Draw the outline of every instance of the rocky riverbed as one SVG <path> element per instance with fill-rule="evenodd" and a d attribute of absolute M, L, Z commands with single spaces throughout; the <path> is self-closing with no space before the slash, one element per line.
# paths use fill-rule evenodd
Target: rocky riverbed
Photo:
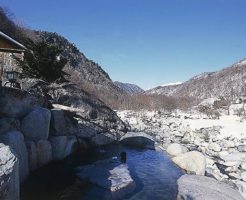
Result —
<path fill-rule="evenodd" d="M 244 129 L 246 122 L 239 117 L 233 115 L 229 116 L 223 115 L 218 119 L 210 119 L 206 116 L 196 112 L 197 111 L 191 111 L 186 113 L 182 112 L 169 113 L 157 111 L 157 112 L 142 111 L 138 112 L 130 111 L 119 111 L 118 114 L 125 123 L 127 123 L 130 129 L 137 132 L 141 131 L 151 135 L 158 144 L 168 151 L 173 158 L 173 161 L 181 167 L 192 173 L 209 176 L 214 178 L 219 181 L 223 182 L 240 191 L 240 193 L 246 198 L 246 129 Z M 174 147 L 169 145 L 175 143 Z"/>

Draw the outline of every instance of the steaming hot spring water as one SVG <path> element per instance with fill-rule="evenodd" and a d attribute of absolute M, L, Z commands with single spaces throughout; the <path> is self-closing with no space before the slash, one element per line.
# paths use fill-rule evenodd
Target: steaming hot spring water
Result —
<path fill-rule="evenodd" d="M 21 189 L 21 200 L 105 200 L 118 199 L 141 200 L 147 200 L 151 199 L 160 200 L 172 200 L 176 199 L 177 193 L 177 186 L 176 181 L 183 173 L 170 159 L 163 150 L 154 150 L 133 148 L 121 145 L 109 145 L 111 146 L 102 147 L 90 150 L 86 152 L 76 154 L 62 161 L 50 164 L 32 173 Z M 89 168 L 92 179 L 97 181 L 89 181 L 87 176 L 83 179 L 77 174 L 82 174 L 83 175 L 88 172 L 88 167 L 102 159 L 111 166 L 113 163 L 113 167 L 105 168 L 106 170 L 121 166 L 127 166 L 128 173 L 133 181 L 129 186 L 119 192 L 111 192 L 107 187 L 100 187 L 106 182 L 110 184 L 112 183 L 108 180 L 104 180 L 106 172 L 101 173 L 102 168 L 100 163 L 97 168 Z M 127 158 L 126 164 L 122 164 L 119 160 L 121 152 L 126 152 Z M 114 177 L 117 183 L 118 177 Z"/>

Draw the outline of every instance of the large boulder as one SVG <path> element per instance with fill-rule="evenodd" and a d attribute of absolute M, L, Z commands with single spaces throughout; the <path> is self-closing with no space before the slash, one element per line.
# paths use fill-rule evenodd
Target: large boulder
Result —
<path fill-rule="evenodd" d="M 7 87 L 0 87 L 0 117 L 22 117 L 24 116 L 32 110 L 34 106 L 50 107 L 49 103 L 44 97 L 31 94 L 25 91 L 13 88 Z"/>
<path fill-rule="evenodd" d="M 72 154 L 77 151 L 78 147 L 78 141 L 76 137 L 74 136 L 68 136 L 67 140 L 67 144 L 64 152 L 64 157 L 66 157 Z"/>
<path fill-rule="evenodd" d="M 232 188 L 228 185 L 224 183 L 218 181 L 212 178 L 207 177 L 203 176 L 191 175 L 184 175 L 179 178 L 177 182 L 178 184 L 178 193 L 177 200 L 244 200 L 244 199 L 238 191 Z"/>
<path fill-rule="evenodd" d="M 168 151 L 166 152 L 172 156 L 177 156 L 181 154 L 185 153 L 189 150 L 187 148 L 177 143 L 173 143 L 168 146 L 166 151 Z"/>
<path fill-rule="evenodd" d="M 243 171 L 241 174 L 241 178 L 245 183 L 246 181 L 246 171 Z"/>
<path fill-rule="evenodd" d="M 246 145 L 241 145 L 237 146 L 238 151 L 241 152 L 246 152 Z"/>
<path fill-rule="evenodd" d="M 20 121 L 16 118 L 2 117 L 4 118 L 0 118 L 0 134 L 6 133 L 12 131 L 16 130 L 20 130 Z"/>
<path fill-rule="evenodd" d="M 49 110 L 48 109 L 39 107 L 35 107 L 22 121 L 21 124 L 21 129 L 23 133 L 27 138 L 37 141 L 42 139 L 44 140 L 48 139 L 49 133 L 50 122 L 51 114 Z"/>
<path fill-rule="evenodd" d="M 221 155 L 220 158 L 226 162 L 233 162 L 231 161 L 235 162 L 233 161 L 238 162 L 244 162 L 246 159 L 246 153 L 242 152 L 235 152 L 225 155 Z"/>
<path fill-rule="evenodd" d="M 238 180 L 236 180 L 235 183 L 236 184 L 241 195 L 246 199 L 246 182 Z"/>
<path fill-rule="evenodd" d="M 67 129 L 66 122 L 64 114 L 64 111 L 60 109 L 51 109 L 51 122 L 50 126 L 51 130 L 51 134 L 54 135 L 58 136 L 67 135 L 68 133 Z"/>
<path fill-rule="evenodd" d="M 145 133 L 141 132 L 127 132 L 122 138 L 121 136 L 120 142 L 126 145 L 139 147 L 144 148 L 156 149 L 155 148 L 155 142 L 151 136 Z"/>
<path fill-rule="evenodd" d="M 107 133 L 103 133 L 97 134 L 93 137 L 92 136 L 91 140 L 94 145 L 102 146 L 103 145 L 107 145 L 112 143 L 116 141 L 117 141 L 117 139 L 116 135 L 108 132 Z"/>
<path fill-rule="evenodd" d="M 12 152 L 9 146 L 5 146 L 4 144 L 0 143 L 0 199 L 3 200 L 19 200 L 19 184 L 20 186 L 19 177 L 19 171 L 18 160 Z"/>
<path fill-rule="evenodd" d="M 171 159 L 173 160 L 173 162 L 179 166 L 181 168 L 189 172 L 194 173 L 198 175 L 203 175 L 205 174 L 206 166 L 206 161 L 205 156 L 201 153 L 197 151 L 191 151 L 175 157 Z"/>
<path fill-rule="evenodd" d="M 97 126 L 95 126 L 95 124 L 85 121 L 79 120 L 78 122 L 77 131 L 76 135 L 81 138 L 85 139 L 89 139 L 93 137 L 98 133 L 103 131 L 103 129 L 99 128 L 99 131 Z"/>
<path fill-rule="evenodd" d="M 29 173 L 28 154 L 24 139 L 24 138 L 21 132 L 13 131 L 11 132 L 9 132 L 0 136 L 0 141 L 9 146 L 13 149 L 13 153 L 15 154 L 19 161 L 19 167 L 20 181 L 21 183 L 26 179 L 29 174 Z"/>
<path fill-rule="evenodd" d="M 67 141 L 67 136 L 54 136 L 49 139 L 51 143 L 52 149 L 53 160 L 59 160 L 64 159 L 65 155 L 65 150 L 67 145 L 68 139 Z"/>
<path fill-rule="evenodd" d="M 94 96 L 88 93 L 81 89 L 78 85 L 69 83 L 53 83 L 48 85 L 44 85 L 40 87 L 38 87 L 41 94 L 44 93 L 50 96 L 53 105 L 66 105 L 67 107 L 74 108 L 78 110 L 77 114 L 84 119 L 92 121 L 99 126 L 103 127 L 107 130 L 113 129 L 117 131 L 126 131 L 125 124 L 120 119 L 115 112 Z M 55 107 L 58 108 L 60 107 Z"/>
<path fill-rule="evenodd" d="M 28 140 L 27 142 L 26 140 L 26 145 L 28 153 L 28 157 L 29 165 L 30 170 L 32 171 L 36 169 L 37 169 L 38 165 L 37 149 L 36 146 L 35 142 Z"/>
<path fill-rule="evenodd" d="M 215 143 L 210 143 L 208 147 L 208 149 L 209 149 L 216 152 L 220 152 L 221 150 L 221 148 L 219 144 Z"/>
<path fill-rule="evenodd" d="M 41 140 L 39 141 L 38 141 L 36 146 L 37 148 L 37 155 L 38 163 L 38 167 L 40 167 L 47 164 L 52 161 L 52 147 L 49 141 L 47 140 Z"/>

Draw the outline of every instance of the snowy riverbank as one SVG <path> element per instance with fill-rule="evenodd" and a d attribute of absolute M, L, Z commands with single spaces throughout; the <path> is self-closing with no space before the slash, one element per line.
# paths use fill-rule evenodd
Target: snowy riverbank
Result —
<path fill-rule="evenodd" d="M 169 114 L 171 113 L 148 111 L 142 111 L 138 112 L 132 111 L 119 111 L 118 114 L 121 118 L 124 121 L 128 124 L 131 131 L 141 131 L 150 134 L 165 150 L 170 143 L 179 143 L 191 150 L 197 150 L 203 153 L 206 158 L 206 175 L 213 177 L 218 180 L 230 184 L 232 187 L 237 188 L 246 198 L 246 122 L 240 117 L 233 115 L 229 115 L 222 114 L 219 119 L 210 119 L 205 115 L 194 110 L 186 113 L 179 111 Z"/>

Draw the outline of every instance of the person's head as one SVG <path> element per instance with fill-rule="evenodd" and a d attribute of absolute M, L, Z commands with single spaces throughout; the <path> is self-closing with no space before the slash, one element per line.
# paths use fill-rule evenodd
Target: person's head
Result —
<path fill-rule="evenodd" d="M 127 157 L 127 153 L 123 151 L 123 152 L 120 153 L 120 160 L 122 163 L 126 163 Z"/>

